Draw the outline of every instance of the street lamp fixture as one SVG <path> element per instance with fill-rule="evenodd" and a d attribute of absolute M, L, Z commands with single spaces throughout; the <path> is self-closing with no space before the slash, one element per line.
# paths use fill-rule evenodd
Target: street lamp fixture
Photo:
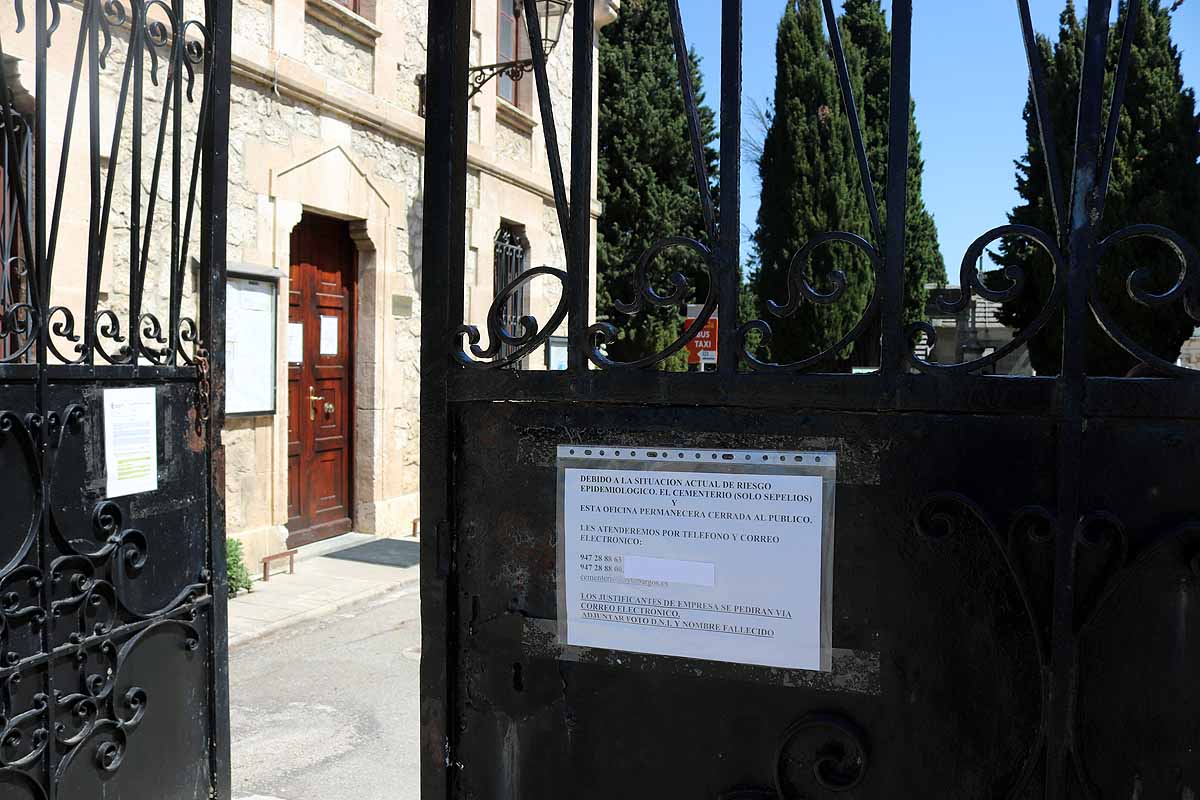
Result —
<path fill-rule="evenodd" d="M 527 42 L 522 41 L 522 47 L 517 60 L 470 68 L 471 86 L 469 97 L 473 97 L 479 93 L 486 84 L 499 75 L 505 75 L 515 82 L 519 81 L 527 74 L 533 71 L 534 61 Z M 572 0 L 534 0 L 540 29 L 544 54 L 548 58 L 559 42 L 564 25 L 567 12 L 570 8 Z M 514 4 L 518 18 L 523 14 L 525 7 L 523 0 L 517 0 Z"/>

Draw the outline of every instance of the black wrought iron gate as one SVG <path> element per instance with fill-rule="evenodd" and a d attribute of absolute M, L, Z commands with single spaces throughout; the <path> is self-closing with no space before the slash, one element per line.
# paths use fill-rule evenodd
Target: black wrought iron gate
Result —
<path fill-rule="evenodd" d="M 3 289 L 0 293 L 0 765 L 0 796 L 6 800 L 165 799 L 229 798 L 222 451 L 219 436 L 223 404 L 226 153 L 228 118 L 230 3 L 150 0 L 17 0 L 0 17 L 0 146 L 3 150 Z M 105 404 L 124 388 L 149 389 L 154 441 L 113 440 L 131 419 Z M 117 464 L 112 455 L 131 444 L 132 460 Z"/>
<path fill-rule="evenodd" d="M 1200 262 L 1193 246 L 1165 227 L 1143 224 L 1099 236 L 1130 50 L 1125 46 L 1106 81 L 1110 1 L 1089 0 L 1071 181 L 1049 164 L 1057 231 L 1007 225 L 985 233 L 962 261 L 960 309 L 976 294 L 1000 302 L 1020 291 L 1020 274 L 998 289 L 975 271 L 981 249 L 1004 236 L 1020 236 L 1051 255 L 1056 279 L 1044 312 L 1012 348 L 1050 324 L 1063 326 L 1062 371 L 1053 378 L 1004 378 L 979 374 L 1011 348 L 959 366 L 924 361 L 902 319 L 912 0 L 892 1 L 891 132 L 885 220 L 875 211 L 870 234 L 834 233 L 814 239 L 795 261 L 791 312 L 805 302 L 837 302 L 845 287 L 815 287 L 803 268 L 811 249 L 835 241 L 863 250 L 875 266 L 875 294 L 850 338 L 882 330 L 882 367 L 870 375 L 821 373 L 843 341 L 796 365 L 764 363 L 753 356 L 747 337 L 767 325 L 736 318 L 741 98 L 741 0 L 722 0 L 721 213 L 700 190 L 708 230 L 703 241 L 669 239 L 659 248 L 688 248 L 704 260 L 709 284 L 699 320 L 670 350 L 681 348 L 719 307 L 721 368 L 715 373 L 670 374 L 647 369 L 669 352 L 635 364 L 615 364 L 603 351 L 615 331 L 589 322 L 589 188 L 592 182 L 593 3 L 574 3 L 570 191 L 559 163 L 552 106 L 541 106 L 568 269 L 532 268 L 519 281 L 561 279 L 564 299 L 551 320 L 510 331 L 499 323 L 510 286 L 490 309 L 487 347 L 462 323 L 470 23 L 469 0 L 431 3 L 423 293 L 422 497 L 424 528 L 423 797 L 430 798 L 1049 798 L 1191 798 L 1200 793 L 1200 636 L 1200 516 L 1194 476 L 1200 473 L 1200 382 L 1127 336 L 1095 290 L 1097 272 L 1109 250 L 1156 238 L 1179 256 L 1179 279 L 1157 295 L 1133 277 L 1129 294 L 1143 305 L 1200 304 Z M 571 442 L 718 448 L 819 448 L 839 451 L 832 673 L 794 672 L 603 651 L 564 653 L 555 639 L 555 444 Z M 1090 378 L 1084 371 L 1085 324 L 1090 316 L 1158 378 Z M 1056 151 L 1040 61 L 1026 0 L 1016 1 L 1013 31 L 1026 39 L 1039 127 L 1049 153 Z M 557 373 L 502 370 L 544 342 L 569 312 L 569 370 Z M 690 287 L 657 294 L 643 261 L 634 309 L 680 302 Z M 549 96 L 534 0 L 525 0 L 540 96 Z M 830 1 L 823 3 L 845 99 L 851 87 Z M 876 206 L 857 119 L 849 114 L 871 208 Z M 677 0 L 669 4 L 678 53 L 686 53 Z M 1141 2 L 1133 0 L 1123 36 L 1135 36 Z"/>

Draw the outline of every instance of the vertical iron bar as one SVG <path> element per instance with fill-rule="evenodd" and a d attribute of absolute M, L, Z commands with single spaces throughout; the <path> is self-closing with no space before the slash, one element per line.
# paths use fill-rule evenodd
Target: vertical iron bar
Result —
<path fill-rule="evenodd" d="M 863 139 L 861 124 L 841 35 L 832 0 L 823 0 L 824 12 L 842 97 L 849 123 L 870 219 L 873 246 L 880 247 L 884 239 L 880 218 L 877 198 Z"/>
<path fill-rule="evenodd" d="M 904 273 L 906 250 L 908 163 L 910 141 L 909 118 L 911 103 L 911 48 L 913 0 L 896 0 L 892 7 L 892 41 L 886 208 L 886 252 L 883 272 L 881 326 L 882 334 L 880 367 L 888 397 L 893 395 L 908 354 L 903 327 Z"/>
<path fill-rule="evenodd" d="M 1121 49 L 1110 101 L 1108 123 L 1104 140 L 1104 148 L 1099 182 L 1097 207 L 1100 218 L 1102 217 L 1107 196 L 1119 130 L 1119 125 L 1130 68 L 1132 44 L 1136 34 L 1142 4 L 1142 0 L 1131 0 L 1127 8 L 1123 29 Z"/>
<path fill-rule="evenodd" d="M 717 236 L 715 216 L 705 161 L 705 151 L 691 71 L 691 59 L 683 24 L 678 0 L 670 0 L 668 7 L 678 75 L 683 97 L 692 151 L 693 169 L 700 198 L 705 232 L 713 245 Z"/>
<path fill-rule="evenodd" d="M 421 553 L 422 648 L 421 675 L 421 797 L 448 798 L 456 743 L 453 716 L 455 687 L 453 663 L 457 622 L 451 540 L 455 522 L 452 515 L 452 438 L 447 381 L 451 367 L 451 332 L 463 322 L 464 292 L 469 57 L 471 38 L 471 0 L 446 0 L 428 3 L 427 107 L 423 228 L 423 289 L 421 330 L 420 501 L 422 526 Z"/>
<path fill-rule="evenodd" d="M 740 202 L 742 98 L 742 61 L 743 27 L 742 0 L 723 0 L 721 101 L 719 243 L 718 328 L 718 374 L 730 379 L 736 374 L 739 362 L 737 337 L 741 230 Z"/>
<path fill-rule="evenodd" d="M 87 4 L 91 12 L 87 15 L 88 31 L 88 67 L 90 208 L 89 215 L 87 269 L 85 295 L 83 343 L 85 364 L 95 364 L 95 350 L 93 342 L 98 301 L 101 266 L 99 251 L 99 228 L 101 221 L 100 106 L 99 87 L 99 60 L 100 56 L 99 35 L 100 15 L 104 13 L 101 4 L 102 0 L 92 0 Z"/>
<path fill-rule="evenodd" d="M 149 188 L 142 244 L 141 261 L 139 267 L 139 284 L 144 287 L 150 256 L 153 226 L 155 217 L 168 125 L 171 119 L 171 104 L 174 92 L 175 73 L 172 69 L 168 75 L 158 127 L 158 134 L 155 147 L 151 180 Z M 175 224 L 177 204 L 173 196 L 172 209 L 172 220 Z M 174 256 L 174 240 L 171 248 Z M 171 192 L 174 196 L 174 186 Z"/>
<path fill-rule="evenodd" d="M 146 28 L 148 24 L 148 7 L 139 0 L 131 0 L 133 26 L 131 33 L 128 57 L 133 63 L 133 97 L 131 143 L 130 255 L 129 274 L 129 328 L 128 333 L 129 363 L 137 366 L 141 349 L 140 338 L 140 321 L 142 294 L 140 283 L 141 188 L 144 82 L 144 57 Z"/>
<path fill-rule="evenodd" d="M 195 134 L 203 143 L 200 249 L 201 279 L 199 288 L 200 340 L 209 352 L 210 380 L 210 419 L 205 429 L 208 458 L 208 488 L 209 556 L 213 596 L 210 608 L 209 655 L 213 684 L 209 695 L 212 736 L 209 757 L 213 800 L 228 800 L 232 797 L 229 728 L 227 576 L 226 568 L 225 451 L 221 437 L 225 411 L 226 319 L 225 294 L 226 274 L 229 102 L 231 75 L 231 32 L 232 0 L 204 0 L 205 18 L 209 33 L 207 58 L 212 62 L 205 76 L 205 98 L 209 113 Z"/>
<path fill-rule="evenodd" d="M 1064 198 L 1063 177 L 1060 167 L 1053 118 L 1049 103 L 1044 69 L 1031 16 L 1028 0 L 1017 0 L 1018 9 L 1029 70 L 1031 91 L 1045 163 L 1057 237 L 1061 247 L 1066 236 L 1067 223 Z"/>
<path fill-rule="evenodd" d="M 1081 512 L 1080 504 L 1083 449 L 1083 401 L 1086 382 L 1084 352 L 1088 318 L 1088 297 L 1095 259 L 1097 193 L 1106 57 L 1111 0 L 1090 0 L 1086 22 L 1071 195 L 1066 305 L 1064 310 L 1062 366 L 1058 382 L 1059 402 L 1057 485 L 1058 496 L 1052 636 L 1052 665 L 1045 797 L 1049 800 L 1064 800 L 1072 795 L 1068 784 L 1076 670 L 1075 613 L 1075 528 Z"/>
<path fill-rule="evenodd" d="M 50 306 L 50 277 L 46 259 L 47 230 L 46 199 L 48 60 L 49 33 L 47 15 L 47 0 L 35 0 L 35 115 L 33 137 L 34 172 L 32 186 L 34 213 L 34 270 L 29 284 L 39 284 L 36 357 L 37 371 L 36 411 L 43 421 L 37 438 L 41 471 L 42 492 L 38 540 L 36 550 L 40 575 L 49 576 L 50 557 L 47 544 L 50 532 L 48 514 L 50 491 L 48 472 L 49 455 L 46 420 L 49 412 L 49 390 L 47 370 L 49 334 L 48 313 Z M 56 788 L 52 783 L 57 738 L 50 732 L 41 764 L 44 777 L 44 786 L 49 787 L 50 800 L 55 800 Z M 52 648 L 49 621 L 39 626 L 38 635 L 41 651 L 48 654 Z M 41 607 L 50 609 L 53 598 L 50 580 L 43 580 L 38 590 Z M 45 731 L 54 732 L 54 702 L 48 702 L 45 711 Z M 42 690 L 48 699 L 54 696 L 50 670 L 46 669 L 42 677 Z"/>
<path fill-rule="evenodd" d="M 539 107 L 557 216 L 567 264 L 573 263 L 572 250 L 573 242 L 569 233 L 571 224 L 570 209 L 566 189 L 553 102 L 546 66 L 546 55 L 535 0 L 526 0 L 524 5 L 535 81 L 538 93 Z M 496 290 L 507 284 L 497 284 Z"/>
<path fill-rule="evenodd" d="M 568 274 L 568 332 L 569 338 L 568 369 L 574 372 L 587 370 L 589 365 L 587 334 L 591 308 L 591 206 L 593 173 L 594 31 L 593 3 L 576 1 L 574 8 L 572 99 L 571 213 L 572 222 L 570 251 L 573 257 Z"/>
<path fill-rule="evenodd" d="M 60 163 L 54 205 L 50 218 L 50 224 L 47 241 L 47 267 L 51 280 L 55 261 L 62 207 L 65 197 L 65 188 L 69 167 L 72 135 L 78 97 L 79 86 L 83 73 L 83 62 L 85 46 L 88 42 L 90 19 L 94 15 L 93 2 L 86 0 L 77 41 L 77 44 L 61 141 Z"/>
<path fill-rule="evenodd" d="M 176 39 L 169 76 L 174 75 L 173 96 L 168 99 L 173 105 L 172 168 L 172 184 L 171 255 L 168 269 L 170 285 L 167 340 L 168 364 L 178 365 L 178 332 L 180 324 L 182 296 L 182 285 L 176 278 L 176 273 L 183 271 L 184 267 L 180 260 L 181 244 L 180 239 L 181 229 L 180 206 L 183 196 L 181 189 L 182 165 L 182 140 L 183 62 L 186 57 L 184 24 L 186 11 L 183 0 L 173 0 L 172 6 L 175 17 Z"/>
<path fill-rule="evenodd" d="M 115 179 L 118 169 L 121 138 L 134 60 L 130 51 L 126 59 L 114 117 L 114 128 L 109 155 L 109 162 L 105 185 L 103 204 L 98 230 L 97 259 L 100 264 L 99 270 L 103 272 L 103 257 L 107 242 L 108 222 L 111 214 Z M 133 34 L 130 36 L 130 50 L 132 50 Z M 131 4 L 136 8 L 136 3 Z"/>

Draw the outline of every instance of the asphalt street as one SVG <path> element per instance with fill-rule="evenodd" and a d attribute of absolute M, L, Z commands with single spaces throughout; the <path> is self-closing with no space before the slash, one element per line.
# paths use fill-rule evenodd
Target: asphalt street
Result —
<path fill-rule="evenodd" d="M 246 800 L 419 800 L 419 598 L 416 589 L 356 606 L 236 648 L 230 657 L 233 797 Z"/>

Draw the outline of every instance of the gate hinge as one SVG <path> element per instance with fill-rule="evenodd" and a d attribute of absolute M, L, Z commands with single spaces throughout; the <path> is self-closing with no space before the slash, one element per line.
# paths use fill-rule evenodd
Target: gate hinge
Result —
<path fill-rule="evenodd" d="M 452 551 L 451 545 L 452 541 L 452 536 L 448 522 L 443 519 L 438 522 L 435 529 L 437 557 L 437 575 L 443 578 L 449 576 L 451 567 Z"/>

